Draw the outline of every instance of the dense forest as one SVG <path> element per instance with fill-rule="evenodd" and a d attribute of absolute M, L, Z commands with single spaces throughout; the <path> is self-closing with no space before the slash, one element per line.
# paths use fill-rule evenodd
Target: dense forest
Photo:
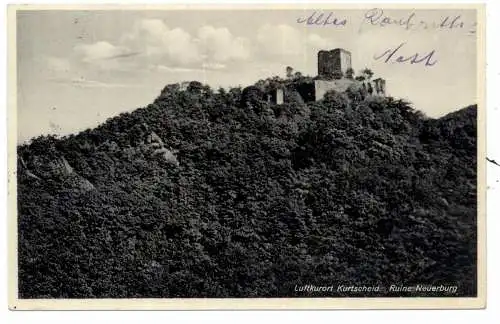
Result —
<path fill-rule="evenodd" d="M 389 97 L 365 97 L 329 92 L 322 101 L 304 103 L 297 99 L 281 105 L 269 104 L 258 92 L 236 88 L 215 90 L 193 81 L 186 90 L 169 84 L 154 102 L 146 107 L 110 119 L 98 127 L 64 137 L 42 136 L 18 147 L 19 298 L 237 297 L 321 297 L 356 296 L 337 292 L 308 293 L 294 291 L 296 285 L 331 285 L 450 284 L 458 286 L 457 296 L 476 296 L 476 106 L 470 106 L 438 119 L 428 118 L 405 101 Z M 382 291 L 358 296 L 393 296 Z M 437 296 L 430 293 L 418 296 Z"/>

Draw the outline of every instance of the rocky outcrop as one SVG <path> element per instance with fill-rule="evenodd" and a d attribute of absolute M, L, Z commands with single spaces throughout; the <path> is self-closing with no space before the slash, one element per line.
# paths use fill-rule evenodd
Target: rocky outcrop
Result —
<path fill-rule="evenodd" d="M 18 164 L 18 173 L 34 180 L 41 180 L 40 177 L 37 176 L 30 171 L 27 166 L 23 158 L 21 157 L 19 157 Z"/>
<path fill-rule="evenodd" d="M 21 157 L 20 160 L 22 168 L 21 172 L 31 178 L 42 181 L 47 180 L 55 180 L 63 183 L 65 188 L 87 191 L 95 189 L 94 185 L 89 181 L 77 173 L 63 156 L 40 156 L 42 155 L 32 157 L 30 163 L 26 163 Z"/>
<path fill-rule="evenodd" d="M 160 137 L 154 132 L 152 132 L 147 136 L 146 140 L 146 144 L 153 148 L 157 148 L 164 147 L 164 143 Z"/>
<path fill-rule="evenodd" d="M 160 158 L 166 162 L 175 166 L 179 166 L 179 162 L 177 159 L 176 155 L 179 151 L 167 148 L 163 140 L 154 132 L 152 132 L 147 135 L 144 145 L 145 150 L 149 153 L 151 157 Z"/>
<path fill-rule="evenodd" d="M 44 156 L 33 156 L 31 163 L 31 169 L 38 175 L 42 178 L 56 178 L 66 176 L 72 174 L 74 171 L 67 161 L 63 156 L 54 157 Z"/>
<path fill-rule="evenodd" d="M 65 176 L 64 183 L 66 188 L 77 189 L 83 191 L 90 191 L 95 189 L 94 185 L 89 181 L 76 173 L 72 173 L 72 174 L 66 177 Z"/>
<path fill-rule="evenodd" d="M 176 166 L 179 166 L 179 161 L 178 161 L 176 156 L 177 150 L 170 150 L 166 148 L 162 148 L 156 149 L 152 154 L 153 157 L 160 157 L 165 161 Z"/>

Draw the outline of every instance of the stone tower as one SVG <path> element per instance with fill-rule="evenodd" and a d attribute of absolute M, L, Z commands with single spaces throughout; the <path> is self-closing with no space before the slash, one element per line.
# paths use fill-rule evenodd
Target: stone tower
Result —
<path fill-rule="evenodd" d="M 339 79 L 343 76 L 345 76 L 347 70 L 352 67 L 351 64 L 351 54 L 349 51 L 339 48 L 329 51 L 322 50 L 318 52 L 318 76 L 322 79 Z"/>

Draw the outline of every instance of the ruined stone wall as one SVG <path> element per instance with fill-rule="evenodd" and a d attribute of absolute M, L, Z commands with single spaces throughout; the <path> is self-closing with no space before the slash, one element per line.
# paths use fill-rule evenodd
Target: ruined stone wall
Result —
<path fill-rule="evenodd" d="M 279 105 L 284 103 L 284 93 L 283 89 L 279 88 L 275 90 L 275 103 Z"/>
<path fill-rule="evenodd" d="M 323 99 L 325 93 L 329 91 L 334 90 L 338 92 L 344 92 L 356 81 L 348 79 L 341 79 L 337 80 L 314 80 L 315 96 L 316 101 Z"/>
<path fill-rule="evenodd" d="M 312 82 L 306 82 L 308 83 L 303 83 L 296 85 L 296 89 L 305 102 L 315 101 L 315 84 Z"/>
<path fill-rule="evenodd" d="M 381 78 L 380 78 L 373 80 L 372 83 L 374 90 L 374 95 L 383 96 L 387 95 L 386 94 L 386 80 Z"/>

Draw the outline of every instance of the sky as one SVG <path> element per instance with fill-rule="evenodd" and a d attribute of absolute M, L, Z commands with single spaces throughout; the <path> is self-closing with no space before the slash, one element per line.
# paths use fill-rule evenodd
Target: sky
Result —
<path fill-rule="evenodd" d="M 376 75 L 387 80 L 387 93 L 392 96 L 406 99 L 429 117 L 438 117 L 476 102 L 477 62 L 476 12 L 472 10 L 388 10 L 381 8 L 369 8 L 354 10 L 324 10 L 304 7 L 300 10 L 100 10 L 18 11 L 17 16 L 17 91 L 18 143 L 43 134 L 65 135 L 94 127 L 113 116 L 145 106 L 155 99 L 166 84 L 185 81 L 198 80 L 213 87 L 246 86 L 260 79 L 275 75 L 285 76 L 286 67 L 290 66 L 306 75 L 317 76 L 317 51 L 324 49 L 344 48 L 352 53 L 352 65 L 356 72 L 366 67 L 372 69 Z M 419 63 L 397 62 L 398 56 L 411 57 L 417 53 L 421 59 L 432 52 L 431 65 L 426 65 L 424 59 Z M 399 47 L 398 51 L 386 62 L 387 55 Z M 315 20 L 322 12 L 323 19 Z M 375 59 L 385 53 L 389 53 L 379 59 Z"/>

